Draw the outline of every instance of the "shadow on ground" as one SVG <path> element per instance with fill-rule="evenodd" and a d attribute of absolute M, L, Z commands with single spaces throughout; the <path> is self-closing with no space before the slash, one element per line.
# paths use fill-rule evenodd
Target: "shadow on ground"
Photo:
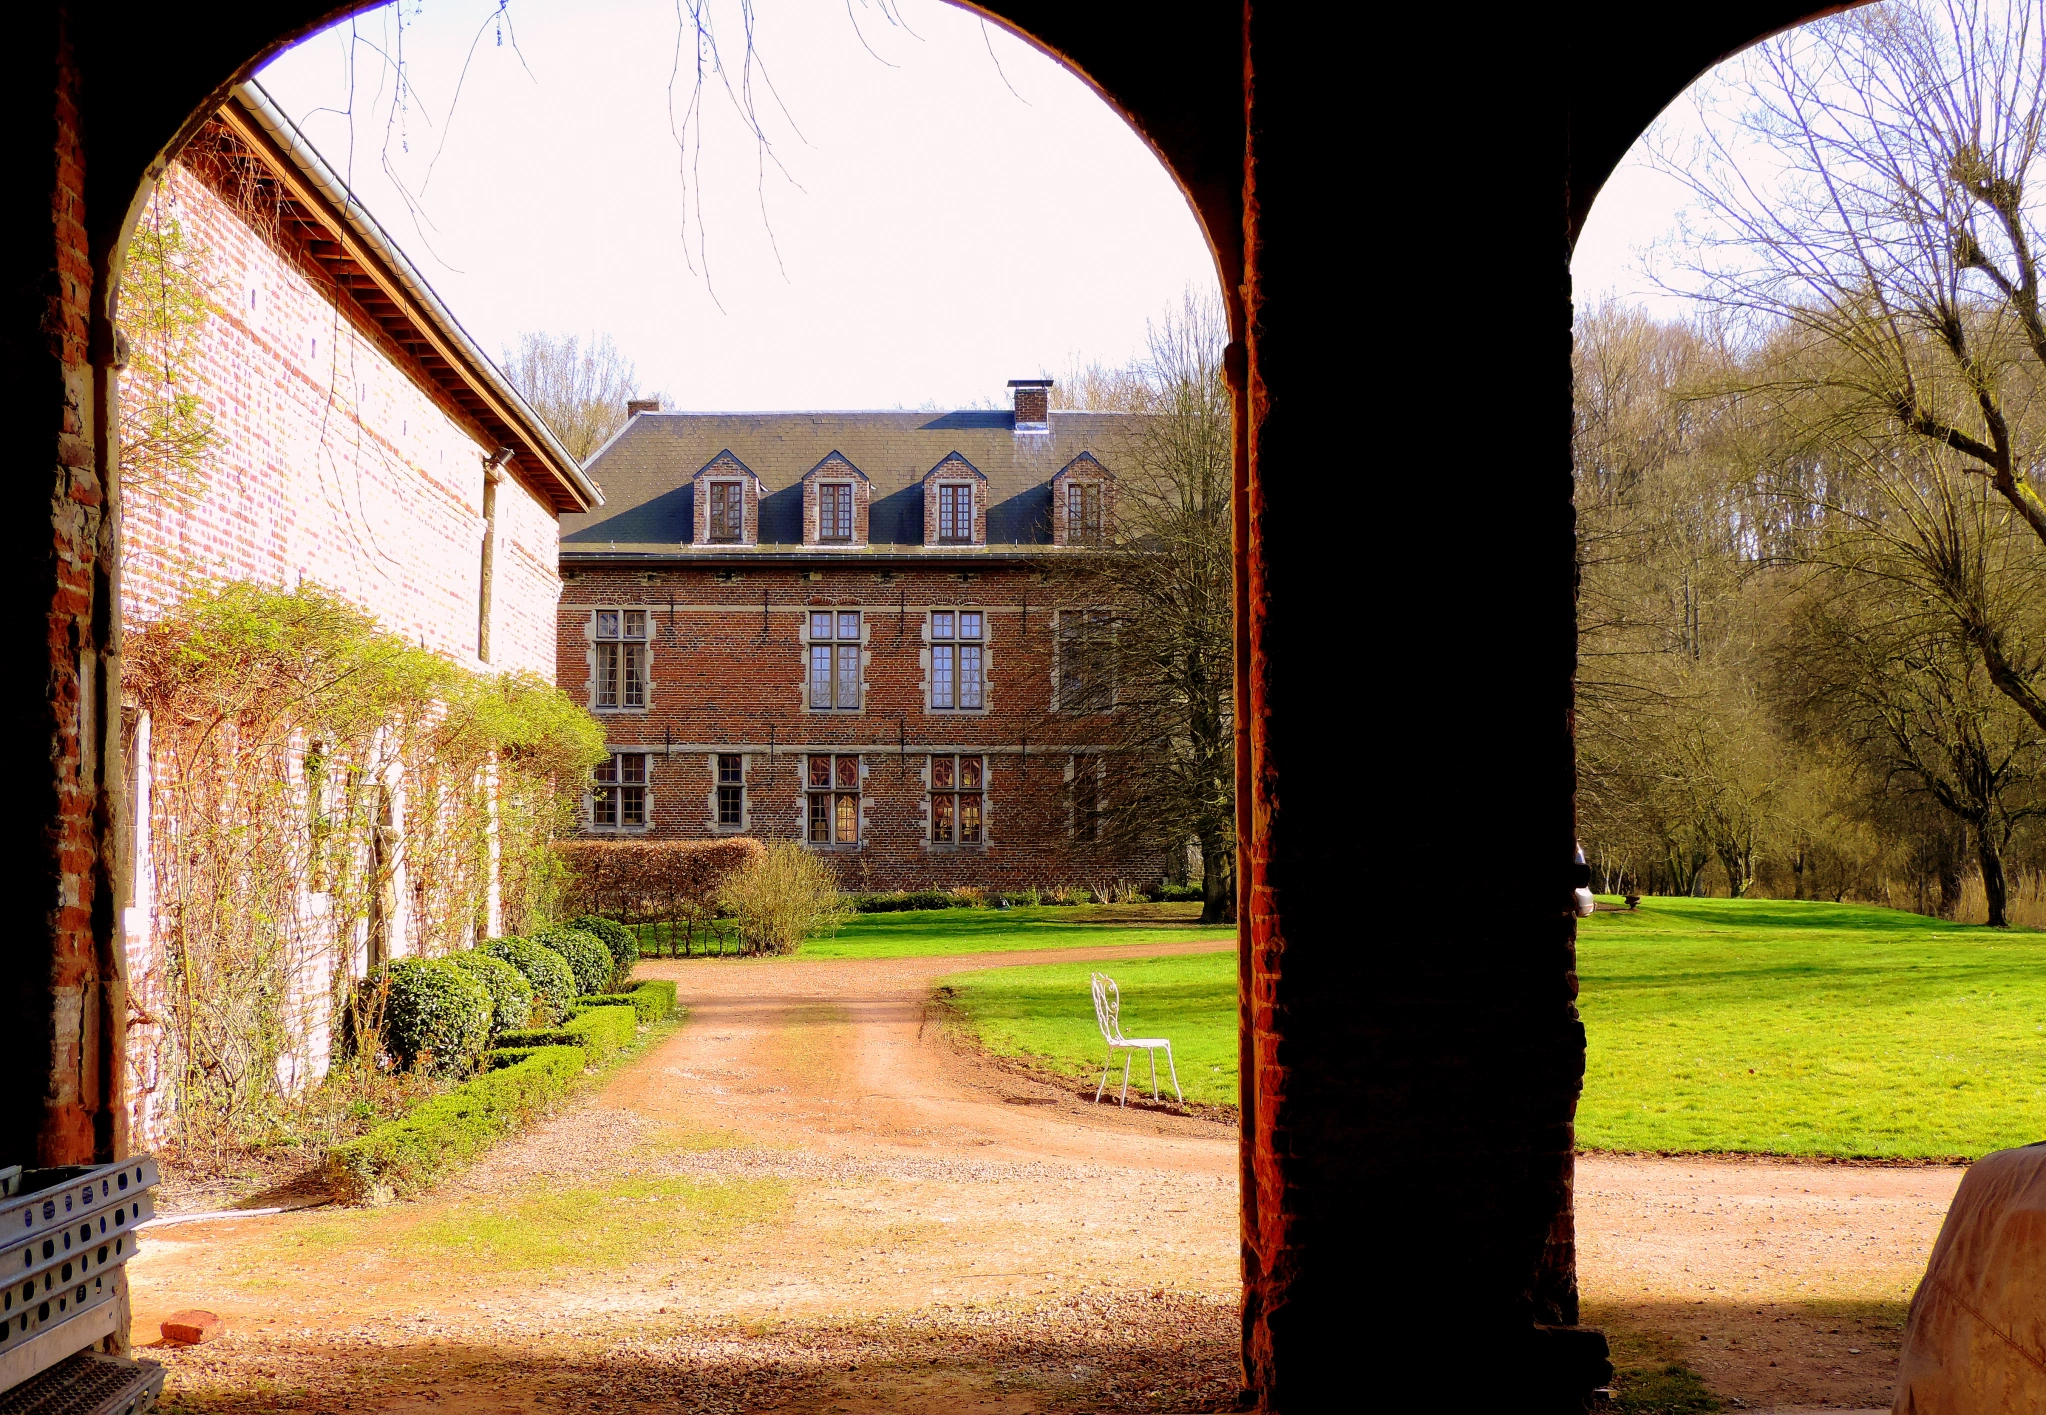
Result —
<path fill-rule="evenodd" d="M 1619 1410 L 1628 1415 L 1684 1415 L 1716 1408 L 1762 1410 L 1799 1406 L 1835 1406 L 1854 1410 L 1890 1406 L 1907 1304 L 1899 1301 L 1807 1301 L 1803 1302 L 1586 1304 L 1581 1319 L 1606 1331 L 1612 1348 Z M 1696 1374 L 1695 1383 L 1670 1374 L 1674 1365 Z M 1711 1403 L 1687 1394 L 1696 1389 L 1710 1393 Z"/>

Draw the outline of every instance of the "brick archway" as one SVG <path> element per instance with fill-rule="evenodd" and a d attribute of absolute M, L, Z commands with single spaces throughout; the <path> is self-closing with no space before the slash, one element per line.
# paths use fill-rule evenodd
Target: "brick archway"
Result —
<path fill-rule="evenodd" d="M 1570 924 L 1572 619 L 1567 252 L 1601 181 L 1655 112 L 1713 60 L 1820 10 L 1807 0 L 1753 0 L 1653 22 L 1601 0 L 1559 18 L 1436 7 L 1381 30 L 1368 13 L 1244 0 L 1141 0 L 1111 8 L 1065 0 L 994 0 L 979 8 L 1081 72 L 1153 145 L 1190 195 L 1229 291 L 1238 408 L 1238 545 L 1246 1382 L 1266 1409 L 1387 1408 L 1418 1382 L 1446 1409 L 1483 1393 L 1515 1409 L 1574 1409 L 1603 1362 L 1596 1334 L 1577 1333 L 1570 1221 L 1571 1123 L 1583 1061 Z M 42 0 L 18 15 L 5 57 L 7 257 L 0 279 L 0 388 L 19 504 L 5 523 L 5 748 L 0 750 L 0 842 L 15 940 L 0 996 L 0 1159 L 82 1160 L 122 1150 L 115 1090 L 126 1005 L 119 977 L 118 490 L 110 484 L 111 286 L 141 189 L 234 83 L 276 50 L 356 8 L 321 0 L 230 0 L 187 10 L 122 0 Z M 1477 879 L 1430 871 L 1450 852 L 1490 862 Z"/>

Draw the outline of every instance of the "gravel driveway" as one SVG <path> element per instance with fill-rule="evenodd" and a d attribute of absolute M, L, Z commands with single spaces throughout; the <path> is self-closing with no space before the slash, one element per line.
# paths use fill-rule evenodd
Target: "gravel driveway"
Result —
<path fill-rule="evenodd" d="M 676 978 L 689 1023 L 560 1116 L 507 1144 L 426 1199 L 372 1212 L 329 1210 L 156 1229 L 133 1264 L 137 1338 L 178 1307 L 205 1306 L 226 1316 L 230 1335 L 203 1347 L 147 1353 L 172 1365 L 170 1410 L 433 1412 L 502 1415 L 521 1410 L 905 1412 L 1224 1409 L 1238 1385 L 1235 1132 L 1208 1119 L 1093 1104 L 957 1051 L 926 1003 L 933 979 L 965 969 L 1227 949 L 1226 943 L 867 961 L 717 960 L 643 962 L 641 975 Z M 520 1205 L 562 1186 L 627 1203 L 677 1184 L 746 1197 L 748 1219 L 682 1223 L 603 1261 L 518 1258 Z M 464 1248 L 461 1234 L 481 1215 L 499 1215 L 497 1247 Z"/>

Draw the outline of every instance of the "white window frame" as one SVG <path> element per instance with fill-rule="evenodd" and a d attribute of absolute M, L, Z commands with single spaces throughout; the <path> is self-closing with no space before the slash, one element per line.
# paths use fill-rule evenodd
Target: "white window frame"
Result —
<path fill-rule="evenodd" d="M 705 531 L 706 541 L 712 544 L 746 544 L 745 478 L 713 476 L 706 479 Z M 716 511 L 718 487 L 727 487 L 737 500 L 738 518 L 737 533 L 731 536 L 719 536 Z"/>
<path fill-rule="evenodd" d="M 935 753 L 927 756 L 925 770 L 927 789 L 927 842 L 937 847 L 975 847 L 987 844 L 988 759 L 983 753 Z M 967 839 L 962 831 L 970 802 L 975 824 L 973 836 Z"/>
<path fill-rule="evenodd" d="M 864 757 L 858 753 L 820 752 L 803 754 L 803 841 L 813 848 L 857 848 L 864 839 Z M 817 784 L 817 763 L 828 763 L 829 784 Z M 851 802 L 851 838 L 845 838 L 844 823 L 846 813 L 844 803 Z M 844 763 L 852 763 L 853 784 L 844 784 Z M 820 809 L 824 838 L 819 838 Z"/>
<path fill-rule="evenodd" d="M 626 606 L 599 606 L 593 611 L 590 627 L 592 641 L 589 702 L 592 712 L 617 713 L 641 713 L 651 706 L 651 652 L 653 620 L 651 609 Z"/>
<path fill-rule="evenodd" d="M 937 483 L 938 504 L 936 514 L 936 542 L 943 545 L 968 545 L 977 543 L 977 492 L 974 482 L 945 480 Z M 965 507 L 965 535 L 949 537 L 945 534 L 945 505 L 948 491 L 955 493 L 953 497 L 956 522 L 958 493 L 964 493 Z"/>
<path fill-rule="evenodd" d="M 740 752 L 716 752 L 709 755 L 712 783 L 709 801 L 711 827 L 714 832 L 742 833 L 750 827 L 750 801 L 748 787 L 748 754 Z M 736 792 L 737 820 L 728 822 L 723 818 L 727 789 Z M 728 780 L 726 774 L 727 762 L 736 764 L 736 776 Z"/>
<path fill-rule="evenodd" d="M 817 540 L 821 544 L 853 544 L 857 537 L 857 500 L 853 481 L 819 481 L 816 485 Z M 834 501 L 842 491 L 846 515 L 844 535 L 825 534 L 826 493 L 831 493 Z"/>
<path fill-rule="evenodd" d="M 806 712 L 839 714 L 862 712 L 866 685 L 864 681 L 866 623 L 863 609 L 833 607 L 807 609 L 804 624 L 804 703 Z M 829 635 L 819 636 L 820 626 L 830 630 Z M 851 636 L 846 633 L 848 619 L 851 623 Z M 830 700 L 820 703 L 820 695 Z"/>
<path fill-rule="evenodd" d="M 603 764 L 593 769 L 590 787 L 586 797 L 586 820 L 590 831 L 614 834 L 642 833 L 651 829 L 654 821 L 654 796 L 651 765 L 653 754 L 643 751 L 613 751 Z M 627 821 L 627 806 L 634 798 L 626 793 L 638 792 L 638 820 Z M 637 780 L 632 778 L 628 760 L 637 761 Z"/>
<path fill-rule="evenodd" d="M 929 611 L 925 623 L 930 665 L 926 711 L 953 714 L 974 714 L 987 712 L 990 617 L 983 608 L 935 608 Z M 967 634 L 970 619 L 975 633 Z"/>

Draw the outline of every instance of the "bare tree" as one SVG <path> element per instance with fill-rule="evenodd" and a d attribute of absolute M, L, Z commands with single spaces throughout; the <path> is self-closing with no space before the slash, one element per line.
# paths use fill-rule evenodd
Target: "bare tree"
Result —
<path fill-rule="evenodd" d="M 1071 606 L 1062 653 L 1088 660 L 1105 687 L 1112 655 L 1112 711 L 1104 715 L 1118 761 L 1117 788 L 1088 802 L 1103 838 L 1165 850 L 1197 842 L 1203 865 L 1203 920 L 1235 919 L 1231 404 L 1221 365 L 1227 329 L 1215 302 L 1189 293 L 1181 307 L 1151 327 L 1147 359 L 1131 370 L 1098 371 L 1077 390 L 1102 397 L 1113 411 L 1132 411 L 1126 432 L 1106 442 L 1114 485 L 1098 545 L 1063 556 L 1049 567 L 1062 603 Z"/>
<path fill-rule="evenodd" d="M 1882 788 L 1924 798 L 1966 828 L 1974 847 L 1993 928 L 2007 924 L 2006 854 L 2021 823 L 2046 811 L 2046 748 L 2032 723 L 1996 691 L 1973 644 L 1949 614 L 1925 611 L 1912 594 L 1862 576 L 1828 575 L 1793 620 L 1779 656 L 1778 682 L 1787 716 L 1811 734 L 1846 742 Z M 1954 891 L 1942 886 L 1942 906 L 1950 909 Z"/>
<path fill-rule="evenodd" d="M 2040 308 L 2042 138 L 2046 138 L 2046 0 L 1894 0 L 1822 21 L 1761 45 L 1734 65 L 1728 95 L 1741 106 L 1737 120 L 1690 152 L 1660 151 L 1661 167 L 1690 185 L 1705 218 L 1695 270 L 1704 299 L 1771 330 L 1762 364 L 1747 380 L 1749 392 L 1797 408 L 1814 443 L 1850 451 L 1912 536 L 1925 529 L 1910 518 L 1966 515 L 1957 502 L 1991 493 L 2009 505 L 2038 540 L 2046 543 L 2046 506 L 2036 482 L 2046 444 L 2046 318 Z M 1994 686 L 2046 728 L 2046 693 L 1989 621 L 1963 599 L 1949 603 Z M 1940 450 L 1974 487 L 1917 483 L 1926 459 L 1887 455 L 1896 438 Z M 1921 563 L 1941 554 L 1937 525 L 1921 541 Z M 1940 572 L 1921 581 L 1944 599 L 1954 587 Z"/>
<path fill-rule="evenodd" d="M 579 463 L 586 461 L 627 420 L 627 402 L 637 399 L 664 403 L 664 394 L 639 392 L 636 366 L 619 352 L 609 334 L 583 339 L 540 332 L 521 334 L 517 349 L 505 348 L 500 355 L 508 377 Z"/>

